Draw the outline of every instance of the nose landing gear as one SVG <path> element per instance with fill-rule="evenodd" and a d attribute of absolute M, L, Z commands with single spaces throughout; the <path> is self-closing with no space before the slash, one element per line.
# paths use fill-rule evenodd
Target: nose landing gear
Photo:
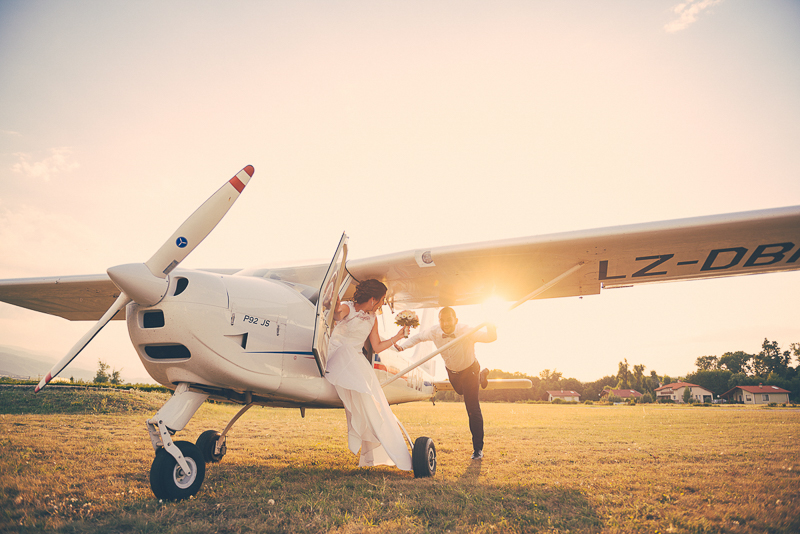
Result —
<path fill-rule="evenodd" d="M 204 480 L 205 474 L 205 462 L 202 454 L 197 446 L 187 441 L 178 441 L 173 443 L 181 452 L 184 460 L 188 467 L 188 471 L 183 468 L 174 457 L 163 448 L 157 450 L 150 472 L 150 487 L 157 498 L 167 500 L 183 500 L 195 495 L 199 490 Z"/>

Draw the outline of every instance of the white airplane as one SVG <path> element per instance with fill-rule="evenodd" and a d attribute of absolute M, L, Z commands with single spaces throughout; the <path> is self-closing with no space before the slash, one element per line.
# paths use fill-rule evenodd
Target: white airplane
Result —
<path fill-rule="evenodd" d="M 599 294 L 601 289 L 646 283 L 797 270 L 800 264 L 800 206 L 461 245 L 421 249 L 357 260 L 347 260 L 347 239 L 344 235 L 330 264 L 222 271 L 181 269 L 177 266 L 216 226 L 246 186 L 255 169 L 248 165 L 199 207 L 146 263 L 115 266 L 100 275 L 0 280 L 0 301 L 72 320 L 98 321 L 36 387 L 37 393 L 62 371 L 111 319 L 126 319 L 130 338 L 147 372 L 158 382 L 175 391 L 171 399 L 146 423 L 156 455 L 150 470 L 151 489 L 159 498 L 182 499 L 198 493 L 204 479 L 206 462 L 219 462 L 226 452 L 226 435 L 238 418 L 253 405 L 301 408 L 337 408 L 343 405 L 325 377 L 328 341 L 333 327 L 332 307 L 353 293 L 353 282 L 376 277 L 388 286 L 387 300 L 392 311 L 476 304 L 494 295 L 519 304 L 531 299 Z M 367 346 L 365 353 L 371 360 L 391 404 L 432 398 L 436 388 L 447 389 L 447 382 L 436 383 L 419 367 L 437 351 L 411 364 L 395 352 L 372 355 Z M 207 398 L 244 405 L 222 432 L 204 431 L 195 443 L 172 440 Z M 437 468 L 435 446 L 428 436 L 413 441 L 403 429 L 411 448 L 415 477 L 432 476 Z M 492 380 L 490 388 L 530 387 L 530 383 Z"/>

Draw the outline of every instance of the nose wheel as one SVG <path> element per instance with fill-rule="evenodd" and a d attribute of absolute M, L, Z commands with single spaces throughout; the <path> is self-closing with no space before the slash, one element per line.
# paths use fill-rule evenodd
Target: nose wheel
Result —
<path fill-rule="evenodd" d="M 436 451 L 434 443 L 432 439 L 428 437 L 423 436 L 416 439 L 412 451 L 412 465 L 415 478 L 422 478 L 434 476 L 437 466 Z"/>
<path fill-rule="evenodd" d="M 159 449 L 151 466 L 150 475 L 150 482 L 152 491 L 157 498 L 167 500 L 184 500 L 198 493 L 205 476 L 205 462 L 202 454 L 197 446 L 187 441 L 177 441 L 172 444 L 178 447 L 188 466 L 189 470 L 185 470 L 180 466 L 175 458 L 163 448 Z"/>

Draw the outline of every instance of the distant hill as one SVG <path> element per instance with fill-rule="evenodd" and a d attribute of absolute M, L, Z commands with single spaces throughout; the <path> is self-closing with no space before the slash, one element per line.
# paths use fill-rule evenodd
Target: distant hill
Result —
<path fill-rule="evenodd" d="M 0 376 L 9 376 L 15 378 L 29 378 L 34 379 L 44 377 L 58 360 L 46 354 L 34 352 L 14 346 L 0 345 Z M 96 372 L 71 366 L 63 372 L 62 377 L 71 378 L 93 381 Z"/>

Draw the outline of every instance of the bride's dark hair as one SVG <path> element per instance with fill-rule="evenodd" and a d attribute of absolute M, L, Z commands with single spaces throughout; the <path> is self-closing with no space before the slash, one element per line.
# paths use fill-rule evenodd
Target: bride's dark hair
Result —
<path fill-rule="evenodd" d="M 363 281 L 358 284 L 353 297 L 354 302 L 358 304 L 366 302 L 371 298 L 380 299 L 385 296 L 387 289 L 385 285 L 376 279 L 369 279 Z"/>

